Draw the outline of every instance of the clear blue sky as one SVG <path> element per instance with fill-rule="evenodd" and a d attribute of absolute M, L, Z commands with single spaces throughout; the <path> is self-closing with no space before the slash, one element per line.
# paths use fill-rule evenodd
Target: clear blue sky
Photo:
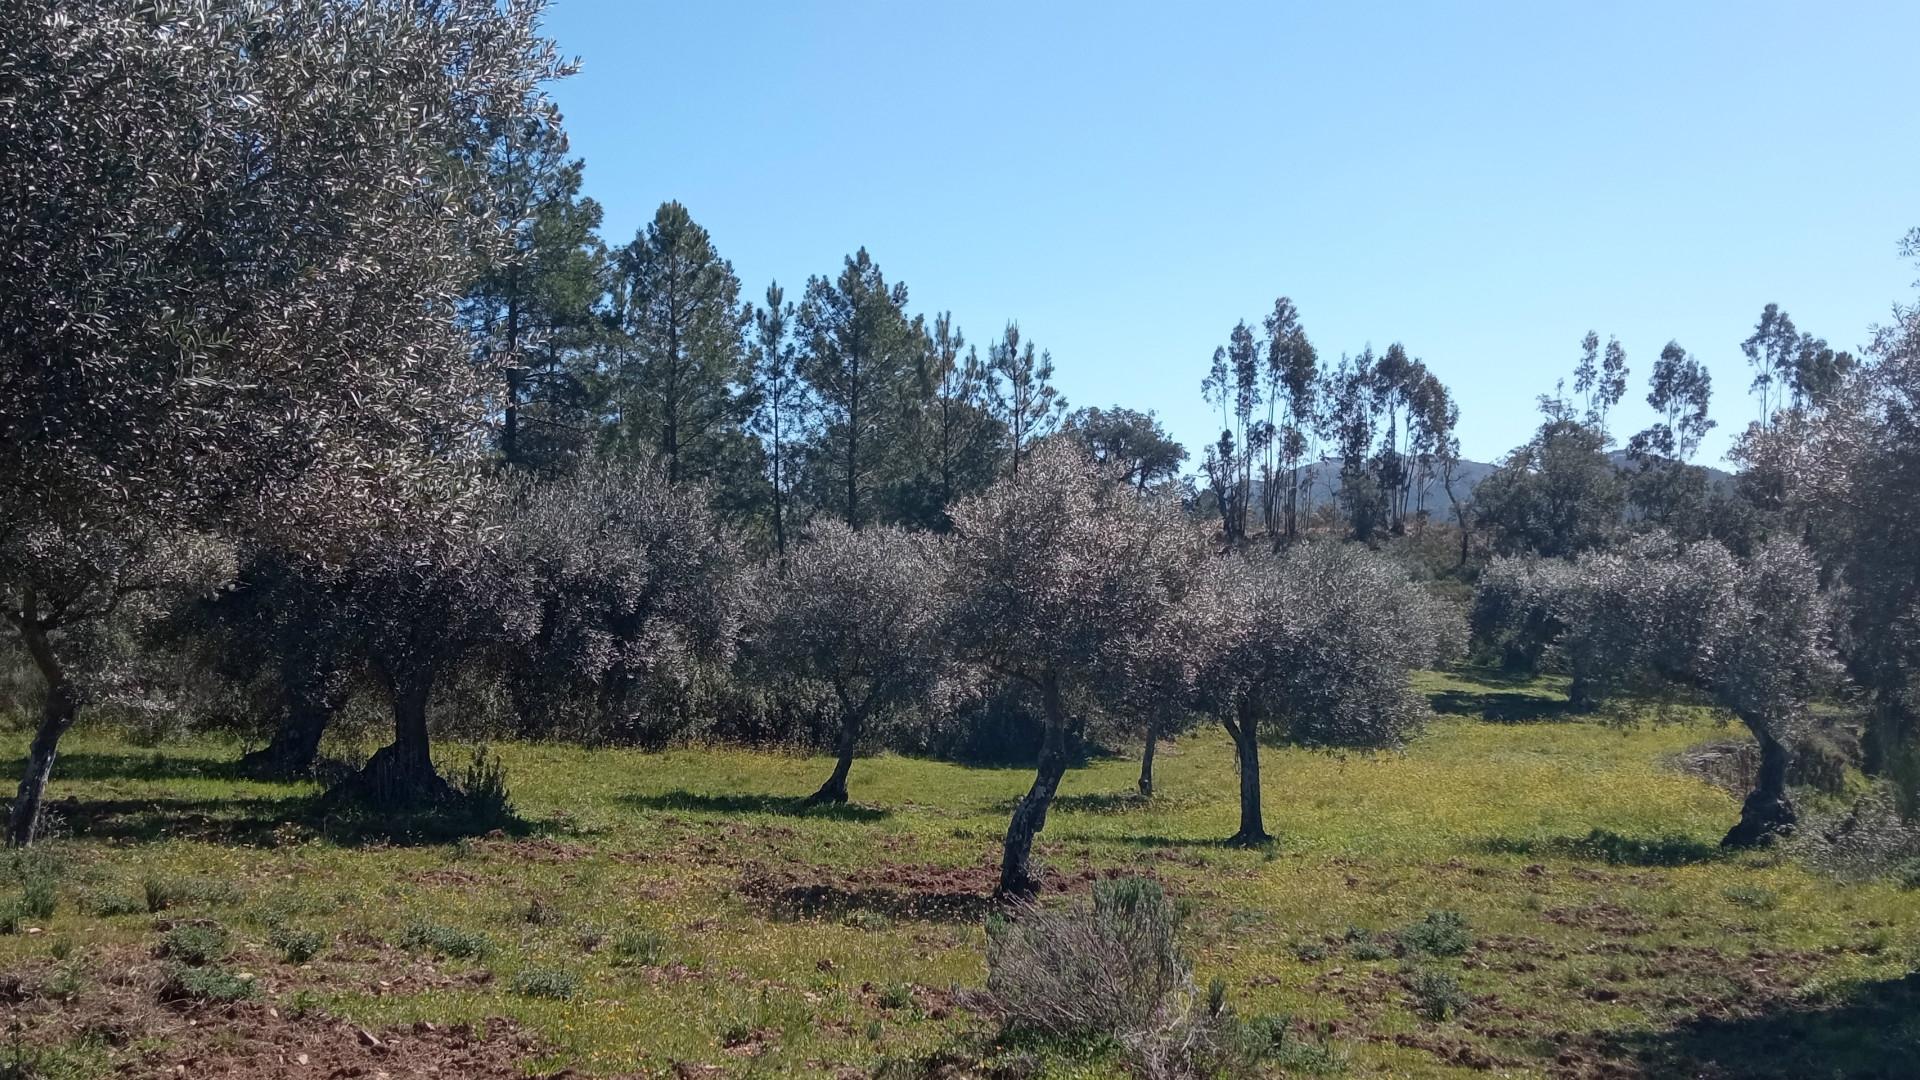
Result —
<path fill-rule="evenodd" d="M 630 2 L 556 0 L 546 27 L 585 67 L 556 90 L 593 196 L 605 205 L 608 241 L 624 243 L 664 199 L 679 198 L 708 229 L 756 299 L 777 278 L 792 296 L 863 244 L 924 312 L 948 309 L 982 347 L 1011 318 L 1052 353 L 1071 403 L 1154 408 L 1192 451 L 1216 432 L 1198 389 L 1212 351 L 1239 317 L 1256 321 L 1281 293 L 1293 297 L 1323 358 L 1401 340 L 1457 391 L 1467 456 L 1489 459 L 1524 439 L 1535 425 L 1534 398 L 1572 367 L 1586 329 L 1621 338 L 1634 371 L 1619 436 L 1645 423 L 1644 377 L 1663 344 L 1675 337 L 1712 367 L 1720 425 L 1701 459 L 1715 460 L 1754 413 L 1739 345 L 1765 302 L 1779 301 L 1803 328 L 1851 348 L 1913 287 L 1894 245 L 1920 214 L 1920 3 L 1365 4 Z"/>

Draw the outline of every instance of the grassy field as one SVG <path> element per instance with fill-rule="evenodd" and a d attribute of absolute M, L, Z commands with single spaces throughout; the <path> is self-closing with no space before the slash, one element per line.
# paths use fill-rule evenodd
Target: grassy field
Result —
<path fill-rule="evenodd" d="M 83 728 L 68 739 L 53 791 L 68 836 L 8 865 L 0 889 L 17 911 L 0 940 L 0 1076 L 159 1076 L 870 1075 L 1116 1075 L 1117 1063 L 1096 1050 L 994 1044 L 980 1001 L 987 896 L 1008 811 L 1031 774 L 886 756 L 855 764 L 853 807 L 802 813 L 793 802 L 826 775 L 826 760 L 722 749 L 649 753 L 542 745 L 498 746 L 526 829 L 439 844 L 338 843 L 311 816 L 312 786 L 233 780 L 234 745 L 200 740 L 146 750 Z M 1131 797 L 1136 762 L 1114 758 L 1071 773 L 1040 845 L 1052 903 L 1074 897 L 1101 875 L 1150 874 L 1191 907 L 1186 936 L 1201 982 L 1221 976 L 1239 1013 L 1289 1016 L 1295 1049 L 1278 1067 L 1356 1076 L 1914 1076 L 1920 1060 L 1920 891 L 1834 883 L 1775 855 L 1722 856 L 1714 844 L 1738 812 L 1732 795 L 1670 768 L 1675 752 L 1736 733 L 1705 720 L 1625 728 L 1567 718 L 1551 689 L 1436 675 L 1422 677 L 1441 717 L 1406 753 L 1342 757 L 1280 751 L 1264 755 L 1268 827 L 1281 839 L 1263 852 L 1222 848 L 1236 815 L 1230 743 L 1212 731 L 1163 749 L 1155 800 Z M 1405 929 L 1441 911 L 1463 915 L 1471 941 L 1419 950 Z M 16 771 L 24 734 L 0 744 Z"/>

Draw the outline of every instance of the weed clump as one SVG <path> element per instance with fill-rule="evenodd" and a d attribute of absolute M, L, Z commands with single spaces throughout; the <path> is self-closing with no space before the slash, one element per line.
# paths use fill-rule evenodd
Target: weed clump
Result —
<path fill-rule="evenodd" d="M 614 937 L 612 947 L 616 958 L 624 963 L 646 966 L 659 965 L 666 953 L 666 941 L 662 934 L 655 930 L 634 928 L 622 931 Z"/>
<path fill-rule="evenodd" d="M 187 966 L 200 967 L 214 963 L 226 957 L 231 949 L 231 936 L 226 928 L 215 922 L 208 921 L 177 924 L 166 931 L 161 939 L 159 954 Z"/>
<path fill-rule="evenodd" d="M 315 957 L 324 948 L 326 941 L 325 935 L 317 931 L 301 929 L 284 925 L 278 925 L 269 931 L 268 943 L 279 952 L 286 962 L 292 964 L 303 964 Z"/>
<path fill-rule="evenodd" d="M 161 878 L 149 877 L 143 883 L 143 893 L 147 911 L 153 914 L 180 907 L 197 906 L 219 906 L 233 903 L 237 897 L 237 890 L 229 883 L 216 879 L 200 877 Z"/>
<path fill-rule="evenodd" d="M 446 957 L 460 959 L 480 959 L 492 953 L 492 941 L 481 933 L 424 921 L 414 921 L 404 929 L 399 940 L 402 947 L 417 951 L 432 952 Z"/>
<path fill-rule="evenodd" d="M 1465 953 L 1473 944 L 1473 938 L 1465 919 L 1457 912 L 1449 910 L 1430 910 L 1419 920 L 1402 929 L 1397 936 L 1402 953 L 1410 955 L 1426 955 L 1438 957 L 1458 956 Z"/>
<path fill-rule="evenodd" d="M 216 966 L 197 967 L 176 963 L 167 965 L 158 993 L 161 1001 L 207 1001 L 227 1003 L 254 998 L 259 990 L 251 979 L 241 977 Z"/>
<path fill-rule="evenodd" d="M 1419 970 L 1412 975 L 1408 984 L 1417 1013 L 1429 1021 L 1440 1022 L 1460 1014 L 1471 1001 L 1460 987 L 1456 978 L 1449 973 L 1431 970 Z"/>
<path fill-rule="evenodd" d="M 561 969 L 547 968 L 528 968 L 515 973 L 510 982 L 509 987 L 512 993 L 522 996 L 564 1001 L 573 999 L 579 991 L 580 981 L 578 974 Z"/>
<path fill-rule="evenodd" d="M 81 893 L 78 904 L 80 910 L 88 915 L 105 918 L 138 914 L 148 911 L 145 899 L 114 888 L 97 888 Z"/>
<path fill-rule="evenodd" d="M 1723 890 L 1723 896 L 1730 902 L 1738 906 L 1754 910 L 1771 910 L 1779 904 L 1779 895 L 1768 889 L 1753 885 L 1738 885 Z"/>

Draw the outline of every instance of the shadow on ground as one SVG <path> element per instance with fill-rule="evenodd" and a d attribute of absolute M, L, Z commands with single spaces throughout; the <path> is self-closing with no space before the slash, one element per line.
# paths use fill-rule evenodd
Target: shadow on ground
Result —
<path fill-rule="evenodd" d="M 1717 844 L 1678 834 L 1668 834 L 1650 837 L 1624 835 L 1610 830 L 1595 829 L 1585 836 L 1533 837 L 1498 836 L 1479 841 L 1476 846 L 1487 853 L 1533 857 L 1555 857 L 1596 861 L 1625 866 L 1662 867 L 1689 865 L 1720 859 L 1729 853 Z"/>
<path fill-rule="evenodd" d="M 189 779 L 240 781 L 255 779 L 243 772 L 238 760 L 211 760 L 203 758 L 172 756 L 157 751 L 150 754 L 123 754 L 92 752 L 63 753 L 58 756 L 54 773 L 55 781 L 98 781 L 117 780 L 162 781 Z M 0 765 L 6 776 L 19 776 L 25 769 L 25 758 L 14 758 Z"/>
<path fill-rule="evenodd" d="M 1597 1038 L 1595 1051 L 1612 1059 L 1633 1061 L 1640 1075 L 1662 1077 L 1762 1078 L 1766 1080 L 1817 1077 L 1827 1080 L 1907 1080 L 1920 1074 L 1920 972 L 1898 979 L 1864 983 L 1821 1004 L 1798 1005 L 1778 1001 L 1743 1017 L 1701 1018 L 1671 1030 L 1606 1033 Z"/>
<path fill-rule="evenodd" d="M 482 835 L 530 836 L 559 831 L 549 824 L 500 813 L 476 814 L 458 805 L 403 811 L 330 807 L 321 794 L 277 797 L 184 798 L 152 797 L 101 799 L 64 798 L 47 803 L 47 834 L 130 844 L 185 840 L 231 846 L 272 847 L 319 837 L 343 846 L 382 844 L 413 846 L 447 843 Z"/>
<path fill-rule="evenodd" d="M 647 811 L 673 811 L 720 815 L 751 813 L 845 821 L 868 822 L 881 820 L 891 816 L 890 810 L 855 803 L 837 804 L 811 804 L 801 798 L 743 794 L 733 795 L 715 795 L 676 790 L 654 795 L 623 794 L 618 801 L 627 806 Z"/>
<path fill-rule="evenodd" d="M 1563 698 L 1512 691 L 1482 691 L 1446 690 L 1428 695 L 1433 712 L 1443 715 L 1470 716 L 1501 724 L 1521 724 L 1578 721 L 1589 715 L 1577 711 Z"/>

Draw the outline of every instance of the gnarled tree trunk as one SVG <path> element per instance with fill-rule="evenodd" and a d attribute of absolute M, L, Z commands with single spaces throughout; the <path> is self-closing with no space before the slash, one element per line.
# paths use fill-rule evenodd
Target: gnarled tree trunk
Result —
<path fill-rule="evenodd" d="M 828 780 L 804 802 L 811 804 L 844 804 L 849 800 L 847 781 L 863 725 L 865 709 L 853 705 L 847 695 L 842 694 L 841 726 L 838 740 L 836 764 Z"/>
<path fill-rule="evenodd" d="M 72 725 L 77 715 L 79 701 L 78 694 L 55 653 L 45 628 L 32 620 L 19 624 L 21 636 L 46 685 L 40 720 L 29 749 L 26 765 L 9 815 L 7 841 L 10 846 L 23 847 L 32 843 L 38 830 L 45 797 L 60 739 Z"/>
<path fill-rule="evenodd" d="M 1151 722 L 1148 726 L 1138 783 L 1138 791 L 1142 798 L 1152 798 L 1154 786 L 1153 777 L 1153 769 L 1159 733 L 1159 726 Z"/>
<path fill-rule="evenodd" d="M 334 668 L 325 668 L 288 679 L 284 695 L 286 712 L 267 747 L 242 755 L 239 768 L 248 775 L 263 779 L 288 779 L 311 776 L 327 726 L 346 701 L 345 685 Z"/>
<path fill-rule="evenodd" d="M 395 674 L 383 671 L 377 673 L 389 693 L 395 720 L 395 742 L 375 752 L 361 771 L 349 779 L 335 792 L 370 805 L 384 807 L 407 807 L 428 805 L 448 799 L 454 791 L 437 772 L 431 758 L 427 722 L 427 710 L 435 674 L 429 669 Z"/>
<path fill-rule="evenodd" d="M 1271 836 L 1264 830 L 1259 759 L 1259 714 L 1250 699 L 1243 699 L 1236 707 L 1234 718 L 1222 721 L 1234 741 L 1239 765 L 1241 815 L 1239 829 L 1227 842 L 1237 846 L 1258 846 L 1271 842 Z"/>
<path fill-rule="evenodd" d="M 1029 899 L 1039 893 L 1040 883 L 1031 866 L 1031 850 L 1035 836 L 1044 829 L 1048 811 L 1080 738 L 1080 723 L 1067 717 L 1061 698 L 1057 677 L 1050 673 L 1041 679 L 1041 694 L 1046 727 L 1034 781 L 1029 791 L 1015 807 L 1006 836 L 999 884 L 996 893 L 1002 899 Z"/>
<path fill-rule="evenodd" d="M 1747 720 L 1748 725 L 1760 747 L 1760 766 L 1754 789 L 1745 799 L 1740 820 L 1722 840 L 1722 846 L 1733 848 L 1764 846 L 1791 833 L 1797 821 L 1797 814 L 1787 789 L 1787 774 L 1790 758 L 1788 747 L 1772 734 L 1770 725 Z"/>

